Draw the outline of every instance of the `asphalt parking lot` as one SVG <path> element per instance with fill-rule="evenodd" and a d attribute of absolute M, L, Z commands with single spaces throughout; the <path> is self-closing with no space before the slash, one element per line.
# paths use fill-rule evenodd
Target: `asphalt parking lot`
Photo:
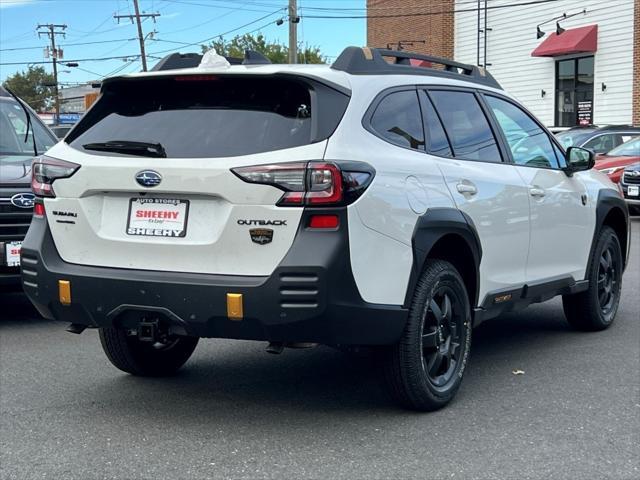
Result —
<path fill-rule="evenodd" d="M 125 375 L 111 366 L 102 352 L 95 330 L 77 336 L 64 332 L 64 324 L 40 320 L 22 295 L 0 295 L 0 479 L 80 479 L 329 478 L 640 479 L 640 218 L 633 219 L 632 257 L 624 279 L 623 299 L 616 323 L 606 332 L 586 334 L 568 329 L 558 299 L 489 322 L 476 329 L 470 365 L 458 397 L 448 408 L 432 414 L 417 414 L 396 409 L 380 384 L 378 366 L 372 358 L 354 358 L 326 347 L 309 350 L 286 350 L 280 357 L 266 354 L 262 343 L 214 340 L 202 341 L 180 375 L 167 379 L 145 379 Z M 513 369 L 523 370 L 525 375 L 513 375 Z"/>

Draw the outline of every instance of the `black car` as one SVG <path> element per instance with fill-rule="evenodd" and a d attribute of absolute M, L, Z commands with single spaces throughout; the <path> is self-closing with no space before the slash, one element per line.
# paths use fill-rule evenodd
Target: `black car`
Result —
<path fill-rule="evenodd" d="M 620 181 L 620 185 L 623 191 L 625 199 L 631 213 L 636 215 L 640 215 L 640 162 L 639 162 L 626 167 Z"/>
<path fill-rule="evenodd" d="M 591 125 L 583 127 L 575 127 L 556 134 L 556 136 L 565 149 L 572 146 L 577 147 L 587 148 L 593 151 L 597 154 L 604 154 L 616 147 L 636 136 L 640 135 L 640 127 L 623 125 L 599 127 Z"/>
<path fill-rule="evenodd" d="M 0 86 L 0 289 L 13 288 L 20 286 L 20 247 L 31 221 L 34 202 L 34 196 L 31 192 L 31 164 L 36 153 L 43 153 L 57 142 L 56 138 L 24 102 L 20 103 Z M 28 123 L 25 111 L 30 117 Z"/>

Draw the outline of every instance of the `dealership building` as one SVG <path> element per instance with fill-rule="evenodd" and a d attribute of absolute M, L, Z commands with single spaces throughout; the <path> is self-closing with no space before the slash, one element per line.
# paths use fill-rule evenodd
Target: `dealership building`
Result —
<path fill-rule="evenodd" d="M 630 124 L 640 125 L 640 0 L 367 0 L 367 44 L 373 47 L 401 49 L 450 58 L 461 62 L 485 66 L 507 91 L 515 96 L 548 127 L 567 127 L 592 123 L 597 125 Z"/>

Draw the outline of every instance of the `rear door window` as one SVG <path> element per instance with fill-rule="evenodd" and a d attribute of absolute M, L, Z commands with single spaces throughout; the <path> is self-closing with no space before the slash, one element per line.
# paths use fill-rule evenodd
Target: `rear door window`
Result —
<path fill-rule="evenodd" d="M 379 102 L 371 118 L 371 127 L 377 135 L 389 142 L 403 147 L 418 150 L 424 150 L 424 135 L 419 101 L 415 89 L 390 93 Z"/>
<path fill-rule="evenodd" d="M 452 152 L 442 124 L 434 107 L 431 101 L 423 89 L 420 93 L 422 101 L 424 125 L 426 135 L 427 151 L 435 155 L 448 157 L 452 156 Z"/>
<path fill-rule="evenodd" d="M 502 162 L 497 142 L 486 117 L 474 94 L 470 92 L 442 90 L 432 90 L 428 92 L 432 99 L 449 138 L 454 156 L 461 159 L 492 162 Z"/>
<path fill-rule="evenodd" d="M 73 147 L 93 154 L 116 155 L 120 153 L 84 149 L 84 145 L 111 142 L 141 142 L 161 145 L 169 158 L 207 158 L 245 155 L 278 150 L 306 145 L 327 138 L 338 125 L 350 97 L 328 87 L 314 86 L 300 79 L 251 75 L 243 76 L 185 75 L 174 77 L 151 77 L 121 80 L 105 84 L 100 99 L 65 139 Z"/>

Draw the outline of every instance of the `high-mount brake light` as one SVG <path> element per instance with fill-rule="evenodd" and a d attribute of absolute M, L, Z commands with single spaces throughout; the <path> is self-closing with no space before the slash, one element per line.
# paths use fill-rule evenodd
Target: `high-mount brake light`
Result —
<path fill-rule="evenodd" d="M 311 161 L 309 162 L 296 162 L 233 168 L 232 172 L 245 181 L 251 183 L 270 185 L 277 187 L 285 192 L 276 204 L 279 206 L 320 206 L 343 205 L 355 200 L 366 188 L 372 179 L 373 171 L 369 172 L 351 171 L 343 169 L 338 163 Z"/>
<path fill-rule="evenodd" d="M 32 179 L 31 186 L 34 194 L 41 197 L 55 197 L 55 193 L 53 189 L 53 182 L 58 179 L 67 178 L 71 177 L 80 167 L 80 165 L 73 163 L 44 156 L 34 160 L 32 167 Z"/>
<path fill-rule="evenodd" d="M 181 75 L 173 77 L 175 81 L 191 82 L 204 81 L 216 81 L 220 79 L 220 77 L 215 75 Z"/>

